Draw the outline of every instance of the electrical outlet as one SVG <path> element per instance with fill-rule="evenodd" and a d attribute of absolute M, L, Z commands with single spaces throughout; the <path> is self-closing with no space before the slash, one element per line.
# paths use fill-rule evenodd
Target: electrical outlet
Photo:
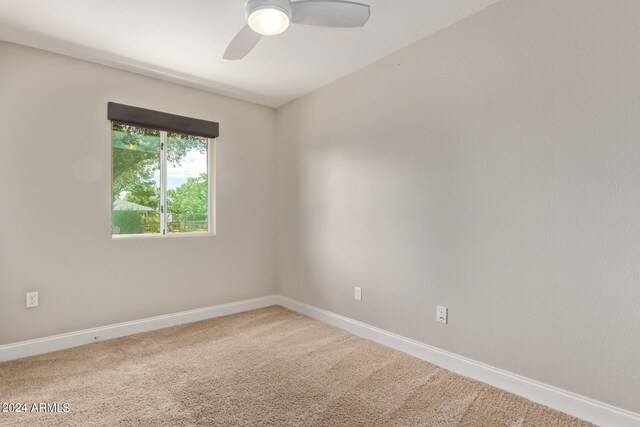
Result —
<path fill-rule="evenodd" d="M 436 319 L 438 322 L 446 324 L 448 323 L 448 310 L 446 307 L 442 306 L 437 306 Z"/>
<path fill-rule="evenodd" d="M 355 300 L 361 301 L 362 297 L 362 291 L 361 287 L 355 287 L 355 289 L 354 296 Z"/>
<path fill-rule="evenodd" d="M 38 292 L 27 292 L 26 295 L 26 308 L 30 308 L 37 307 L 38 305 Z"/>

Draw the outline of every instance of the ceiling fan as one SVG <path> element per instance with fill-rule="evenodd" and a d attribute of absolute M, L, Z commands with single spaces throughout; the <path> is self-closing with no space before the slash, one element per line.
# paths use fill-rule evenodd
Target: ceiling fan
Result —
<path fill-rule="evenodd" d="M 246 0 L 246 13 L 247 25 L 241 29 L 228 46 L 223 56 L 225 60 L 239 60 L 245 57 L 256 45 L 263 35 L 276 35 L 282 33 L 288 28 L 290 23 L 329 27 L 363 27 L 370 17 L 370 9 L 369 5 L 340 0 L 304 0 L 291 2 L 290 0 Z"/>

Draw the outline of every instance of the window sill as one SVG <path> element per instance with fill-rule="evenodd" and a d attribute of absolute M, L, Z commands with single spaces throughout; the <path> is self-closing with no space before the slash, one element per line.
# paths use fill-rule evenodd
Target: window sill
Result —
<path fill-rule="evenodd" d="M 210 232 L 186 232 L 184 233 L 171 233 L 163 235 L 161 234 L 131 234 L 113 235 L 111 236 L 112 240 L 125 240 L 148 239 L 167 239 L 190 237 L 213 237 L 216 235 Z"/>

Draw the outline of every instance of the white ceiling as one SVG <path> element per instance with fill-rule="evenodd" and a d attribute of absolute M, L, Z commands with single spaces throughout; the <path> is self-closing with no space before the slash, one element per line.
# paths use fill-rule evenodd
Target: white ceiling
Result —
<path fill-rule="evenodd" d="M 165 79 L 270 106 L 277 107 L 310 92 L 456 22 L 498 1 L 494 0 L 356 0 L 371 5 L 371 19 L 363 29 L 331 29 L 295 25 L 279 36 L 265 37 L 243 61 L 229 62 L 220 59 L 227 45 L 244 23 L 244 0 L 1 0 L 0 5 L 0 39 L 43 49 Z"/>

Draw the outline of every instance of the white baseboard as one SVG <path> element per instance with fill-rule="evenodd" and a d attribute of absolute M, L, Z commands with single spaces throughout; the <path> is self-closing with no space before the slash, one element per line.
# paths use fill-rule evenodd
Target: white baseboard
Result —
<path fill-rule="evenodd" d="M 279 295 L 275 297 L 279 305 L 332 325 L 356 335 L 406 353 L 462 375 L 478 380 L 555 409 L 601 426 L 630 427 L 640 427 L 640 415 L 593 399 L 570 392 L 458 355 L 381 329 L 283 296 Z"/>
<path fill-rule="evenodd" d="M 468 377 L 481 381 L 566 413 L 602 426 L 629 427 L 640 427 L 640 415 L 593 399 L 570 392 L 419 342 L 337 314 L 279 295 L 271 295 L 263 297 L 154 317 L 9 344 L 0 346 L 0 362 L 61 350 L 95 342 L 96 335 L 101 340 L 112 339 L 134 334 L 256 309 L 278 304 L 295 311 L 345 330 L 356 335 L 395 349 Z"/>
<path fill-rule="evenodd" d="M 213 306 L 126 322 L 100 327 L 19 342 L 0 346 L 0 362 L 61 350 L 96 342 L 95 336 L 99 341 L 116 338 L 149 331 L 237 313 L 265 307 L 277 304 L 277 299 L 275 295 L 262 297 Z"/>

